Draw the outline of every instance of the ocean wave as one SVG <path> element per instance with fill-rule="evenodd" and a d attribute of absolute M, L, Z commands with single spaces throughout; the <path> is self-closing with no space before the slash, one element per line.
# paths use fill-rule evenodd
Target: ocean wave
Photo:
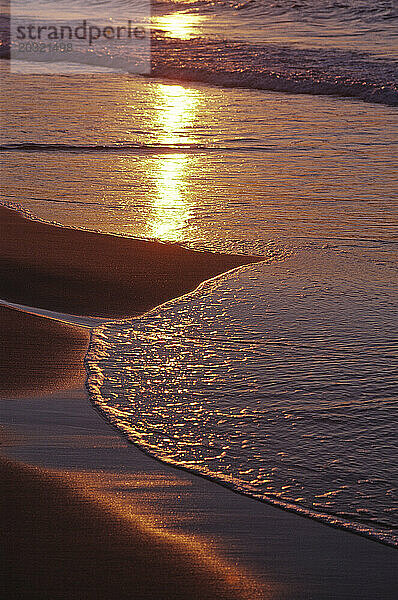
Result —
<path fill-rule="evenodd" d="M 44 153 L 48 152 L 63 153 L 93 154 L 122 153 L 153 154 L 167 154 L 184 153 L 191 154 L 197 152 L 201 153 L 208 152 L 221 152 L 225 153 L 232 152 L 253 152 L 266 151 L 270 152 L 275 151 L 276 146 L 265 146 L 260 144 L 254 145 L 230 146 L 211 146 L 199 144 L 173 144 L 169 145 L 159 144 L 132 144 L 128 142 L 122 142 L 114 144 L 74 144 L 52 143 L 20 142 L 12 142 L 8 143 L 0 144 L 0 152 L 21 152 Z M 239 139 L 225 140 L 237 143 L 246 141 L 246 139 Z"/>
<path fill-rule="evenodd" d="M 334 78 L 327 75 L 317 76 L 302 74 L 289 74 L 273 71 L 256 74 L 249 70 L 236 72 L 237 71 L 210 72 L 204 69 L 194 68 L 180 68 L 158 67 L 151 73 L 155 76 L 187 82 L 199 82 L 224 87 L 243 88 L 299 94 L 321 95 L 334 96 L 344 98 L 352 98 L 371 103 L 383 104 L 387 106 L 398 106 L 398 88 L 394 85 L 380 85 L 362 80 L 358 80 L 348 77 L 337 76 Z"/>
<path fill-rule="evenodd" d="M 157 35 L 152 40 L 150 72 L 144 76 L 170 79 L 185 82 L 197 82 L 222 87 L 242 88 L 299 94 L 324 95 L 354 99 L 391 106 L 398 106 L 398 66 L 394 62 L 375 60 L 365 54 L 335 50 L 303 49 L 267 44 L 254 44 L 199 38 L 184 40 L 164 37 Z M 129 56 L 92 53 L 77 50 L 69 53 L 60 53 L 54 60 L 60 62 L 110 68 L 120 73 L 135 74 Z M 47 62 L 38 56 L 36 60 Z"/>
<path fill-rule="evenodd" d="M 244 14 L 248 14 L 257 17 L 263 17 L 290 16 L 296 20 L 325 19 L 338 19 L 342 21 L 352 21 L 362 20 L 366 22 L 373 22 L 382 21 L 388 18 L 398 18 L 398 4 L 393 0 L 379 0 L 377 5 L 371 0 L 281 0 L 270 2 L 266 0 L 155 0 L 153 5 L 155 13 L 159 8 L 165 8 L 179 10 L 184 9 L 185 12 L 207 12 L 211 10 L 215 12 L 235 11 Z"/>
<path fill-rule="evenodd" d="M 398 17 L 398 5 L 396 0 L 379 0 L 376 5 L 372 0 L 282 0 L 275 1 L 262 0 L 153 0 L 152 5 L 152 10 L 155 14 L 160 11 L 183 11 L 187 13 L 217 13 L 234 12 L 252 15 L 258 17 L 290 16 L 296 20 L 317 19 L 338 19 L 342 21 L 361 20 L 368 23 Z M 99 12 L 109 10 L 109 3 L 99 0 L 58 0 L 57 4 L 64 14 L 81 13 L 87 8 L 92 8 Z M 112 0 L 112 9 L 131 10 L 132 6 L 131 0 Z M 53 9 L 54 5 L 53 0 L 37 0 L 34 6 L 44 8 Z M 145 1 L 135 0 L 133 7 L 146 6 Z M 20 0 L 15 8 L 23 10 L 24 2 Z"/>
<path fill-rule="evenodd" d="M 87 384 L 94 406 L 133 443 L 152 456 L 215 481 L 253 498 L 389 544 L 397 546 L 396 519 L 390 510 L 394 504 L 394 449 L 392 415 L 397 388 L 391 372 L 391 357 L 395 348 L 394 326 L 396 309 L 393 304 L 395 268 L 359 252 L 350 257 L 329 249 L 302 251 L 283 261 L 268 260 L 202 283 L 195 291 L 157 307 L 138 318 L 105 324 L 93 332 L 86 360 Z M 309 295 L 301 293 L 309 275 L 316 284 Z M 379 298 L 380 282 L 373 279 L 376 272 L 386 283 Z M 369 343 L 369 324 L 375 334 Z M 372 444 L 372 457 L 365 451 Z M 340 311 L 344 296 L 345 314 Z M 358 271 L 368 275 L 358 279 Z"/>
<path fill-rule="evenodd" d="M 164 152 L 164 153 L 180 151 L 210 150 L 213 148 L 207 148 L 204 146 L 194 144 L 156 145 L 123 143 L 117 144 L 73 144 L 51 143 L 17 142 L 13 143 L 0 144 L 0 152 L 36 152 L 95 153 L 109 153 L 132 152 L 143 153 Z"/>
<path fill-rule="evenodd" d="M 122 361 L 112 365 L 112 351 L 120 349 L 119 344 L 131 327 L 132 320 L 117 323 L 113 332 L 112 323 L 92 330 L 89 348 L 85 361 L 87 376 L 86 385 L 93 407 L 133 444 L 149 456 L 184 471 L 190 472 L 258 501 L 298 514 L 316 521 L 366 537 L 392 547 L 398 547 L 398 537 L 391 529 L 391 524 L 388 520 L 382 521 L 377 517 L 362 515 L 357 512 L 334 514 L 321 507 L 311 508 L 300 503 L 286 500 L 277 493 L 265 492 L 261 489 L 257 490 L 251 483 L 232 473 L 228 468 L 224 470 L 215 462 L 222 449 L 216 446 L 205 446 L 198 440 L 192 439 L 192 455 L 190 460 L 179 458 L 183 453 L 183 443 L 174 435 L 171 427 L 157 425 L 151 418 L 150 410 L 145 412 L 145 419 L 141 423 L 145 430 L 136 425 L 123 402 L 120 381 L 128 385 L 129 375 L 124 371 Z M 162 337 L 158 332 L 149 330 L 145 335 L 140 331 L 135 331 L 131 341 L 141 349 L 146 345 L 156 345 Z M 206 450 L 207 454 L 214 454 L 213 458 L 200 462 L 195 459 L 196 454 L 201 448 Z M 317 476 L 316 469 L 311 469 L 301 462 L 296 467 L 297 472 L 312 471 Z M 173 452 L 167 452 L 161 440 L 163 434 L 173 447 Z M 193 408 L 192 414 L 186 413 L 187 422 L 197 426 L 195 413 Z M 167 417 L 154 392 L 154 400 L 163 418 Z M 134 406 L 133 394 L 128 401 Z M 244 418 L 248 419 L 252 416 L 247 411 Z M 150 373 L 153 366 L 150 362 L 148 366 Z M 186 345 L 194 340 L 186 339 Z M 241 419 L 243 415 L 239 414 L 235 416 Z M 138 406 L 136 414 L 141 414 Z M 158 443 L 151 439 L 152 434 Z M 134 367 L 134 376 L 138 375 Z M 343 476 L 347 478 L 347 473 L 343 472 Z M 135 322 L 139 324 L 139 317 Z M 168 397 L 169 404 L 172 398 Z"/>
<path fill-rule="evenodd" d="M 396 64 L 387 61 L 375 60 L 363 53 L 347 52 L 336 50 L 303 49 L 267 44 L 252 44 L 227 41 L 199 39 L 189 41 L 163 38 L 157 38 L 152 44 L 152 76 L 164 77 L 186 81 L 195 81 L 225 87 L 238 87 L 300 94 L 327 95 L 356 98 L 368 102 L 379 103 L 392 106 L 398 106 L 398 68 Z"/>
<path fill-rule="evenodd" d="M 173 33 L 172 24 L 169 32 L 156 29 L 156 18 L 152 25 L 151 48 L 151 60 L 140 73 L 147 76 L 195 82 L 225 87 L 233 87 L 301 94 L 324 95 L 353 98 L 368 102 L 398 106 L 398 64 L 393 54 L 384 59 L 365 51 L 345 50 L 339 47 L 339 37 L 335 39 L 337 47 L 316 47 L 319 31 L 307 32 L 307 41 L 311 46 L 300 47 L 296 44 L 290 44 L 287 35 L 285 45 L 257 39 L 253 32 L 253 39 L 234 41 L 234 35 L 240 36 L 235 23 L 227 21 L 224 35 L 212 36 L 205 26 L 201 35 L 187 39 L 177 37 L 178 29 Z M 70 64 L 103 68 L 122 73 L 138 73 L 129 47 L 92 48 L 89 53 L 85 47 L 74 42 L 73 51 L 53 55 L 50 60 L 66 64 Z M 343 11 L 374 16 L 381 14 L 391 22 L 398 12 L 390 0 L 384 0 L 376 10 L 368 1 L 357 2 L 346 0 L 343 4 L 321 0 L 312 9 L 320 12 Z M 261 12 L 277 6 L 309 13 L 313 3 L 284 1 L 270 4 L 255 0 L 247 2 L 227 2 L 226 7 L 244 10 L 260 10 L 256 17 L 257 30 L 261 21 Z M 198 3 L 173 3 L 180 11 L 201 11 L 203 3 L 219 10 L 225 3 L 207 2 Z M 35 53 L 28 57 L 30 61 L 49 62 L 45 54 Z M 7 39 L 3 36 L 0 54 L 6 58 L 9 53 Z M 392 38 L 389 32 L 384 32 L 382 39 L 387 43 Z M 250 22 L 242 21 L 241 25 L 250 33 Z M 207 23 L 218 22 L 216 17 L 207 18 Z M 296 23 L 294 19 L 289 22 L 289 28 Z M 329 28 L 325 35 L 330 35 Z"/>

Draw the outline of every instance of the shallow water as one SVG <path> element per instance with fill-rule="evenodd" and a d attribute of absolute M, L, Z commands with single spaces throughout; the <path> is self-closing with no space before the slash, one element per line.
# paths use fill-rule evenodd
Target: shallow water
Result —
<path fill-rule="evenodd" d="M 162 459 L 223 482 L 244 493 L 353 529 L 390 543 L 398 543 L 394 530 L 398 524 L 393 510 L 398 473 L 391 461 L 397 451 L 394 418 L 397 396 L 397 376 L 398 308 L 396 302 L 397 265 L 387 265 L 381 252 L 305 251 L 279 260 L 243 268 L 209 282 L 194 293 L 155 309 L 142 318 L 107 325 L 95 331 L 88 359 L 89 391 L 102 412 L 136 443 Z"/>
<path fill-rule="evenodd" d="M 29 77 L 13 77 L 9 93 L 3 100 L 9 107 L 3 140 L 3 200 L 21 204 L 43 218 L 49 217 L 66 224 L 128 235 L 150 237 L 203 247 L 245 251 L 263 251 L 268 243 L 300 246 L 308 244 L 384 247 L 397 240 L 396 174 L 398 166 L 395 150 L 398 137 L 398 114 L 394 108 L 370 105 L 361 102 L 248 90 L 221 89 L 204 86 L 186 87 L 162 81 L 150 81 L 124 76 L 100 77 L 52 77 L 48 88 L 46 76 Z M 85 127 L 80 123 L 84 112 Z"/>

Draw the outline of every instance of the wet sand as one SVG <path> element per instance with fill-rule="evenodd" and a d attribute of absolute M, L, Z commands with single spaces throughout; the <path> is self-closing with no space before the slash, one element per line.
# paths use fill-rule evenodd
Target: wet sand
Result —
<path fill-rule="evenodd" d="M 194 289 L 202 281 L 238 266 L 258 261 L 263 259 L 241 255 L 218 254 L 188 250 L 176 244 L 168 244 L 95 233 L 54 226 L 24 218 L 13 210 L 0 207 L 0 226 L 2 234 L 0 240 L 0 298 L 8 301 L 70 314 L 103 316 L 108 317 L 133 316 Z"/>
<path fill-rule="evenodd" d="M 79 385 L 84 381 L 85 373 L 83 361 L 88 345 L 89 337 L 89 330 L 82 328 L 78 328 L 50 319 L 45 319 L 0 305 L 0 397 L 7 397 L 10 393 L 18 396 L 41 392 L 50 391 L 55 388 L 65 389 Z"/>
<path fill-rule="evenodd" d="M 15 399 L 11 397 L 2 404 L 3 419 L 6 423 L 3 453 L 12 460 L 40 466 L 38 471 L 12 465 L 8 472 L 5 499 L 10 508 L 7 512 L 5 532 L 8 557 L 28 556 L 22 565 L 23 582 L 32 579 L 40 591 L 38 598 L 92 598 L 88 595 L 76 595 L 75 582 L 87 578 L 87 585 L 98 589 L 98 598 L 209 598 L 214 591 L 213 582 L 221 582 L 221 589 L 212 597 L 231 598 L 302 600 L 393 600 L 396 596 L 397 550 L 379 543 L 279 509 L 233 492 L 212 482 L 154 460 L 129 443 L 92 408 L 84 390 L 72 390 L 34 398 Z M 162 552 L 155 542 L 160 533 L 165 555 L 183 556 L 178 577 L 182 579 L 181 588 L 176 589 L 175 581 L 165 582 Z M 147 552 L 155 559 L 139 581 L 129 574 L 128 566 L 144 560 Z M 148 534 L 145 544 L 138 540 L 135 531 L 137 524 L 143 526 L 140 535 Z M 65 588 L 64 595 L 53 596 L 56 586 Z M 104 577 L 108 583 L 101 594 Z M 69 578 L 70 568 L 76 579 Z M 16 470 L 16 484 L 12 472 Z M 125 585 L 130 590 L 125 596 Z M 31 597 L 23 594 L 16 598 Z"/>
<path fill-rule="evenodd" d="M 2 546 L 5 552 L 2 567 L 5 576 L 2 585 L 4 597 L 38 599 L 63 598 L 96 599 L 129 598 L 151 599 L 159 598 L 198 599 L 229 598 L 260 598 L 255 588 L 236 568 L 225 564 L 195 540 L 154 528 L 132 505 L 129 510 L 109 500 L 99 491 L 95 494 L 89 491 L 85 478 L 81 477 L 77 483 L 69 473 L 57 473 L 0 459 L 3 513 L 7 517 L 2 519 Z"/>
<path fill-rule="evenodd" d="M 7 344 L 2 407 L 4 457 L 0 466 L 3 493 L 2 538 L 6 559 L 2 564 L 4 597 L 18 599 L 139 599 L 276 598 L 293 600 L 394 599 L 397 551 L 375 542 L 278 509 L 234 493 L 214 483 L 159 463 L 126 442 L 90 405 L 83 387 L 84 375 L 81 364 L 87 342 L 87 330 L 6 308 L 1 311 L 2 327 Z M 14 302 L 79 314 L 112 314 L 123 307 L 129 315 L 154 301 L 154 296 L 167 298 L 178 278 L 180 294 L 198 283 L 206 270 L 206 260 L 193 274 L 183 275 L 198 254 L 154 243 L 146 256 L 142 242 L 136 270 L 131 267 L 136 242 L 108 236 L 84 233 L 88 258 L 84 273 L 77 269 L 83 245 L 76 247 L 78 232 L 30 222 L 4 209 L 7 236 L 2 241 L 2 263 L 7 277 L 1 279 L 4 297 Z M 91 295 L 107 276 L 111 301 Z M 152 293 L 161 275 L 169 281 L 165 287 Z M 230 258 L 222 268 L 222 255 L 215 259 L 221 271 L 232 267 Z M 165 250 L 161 269 L 156 269 L 154 257 Z M 121 262 L 120 272 L 110 270 L 112 260 Z M 120 283 L 126 286 L 128 298 L 120 296 Z M 89 283 L 82 294 L 78 293 L 86 278 Z M 176 262 L 170 267 L 171 254 L 176 253 Z M 47 281 L 46 294 L 40 286 Z M 139 291 L 129 290 L 136 283 Z"/>

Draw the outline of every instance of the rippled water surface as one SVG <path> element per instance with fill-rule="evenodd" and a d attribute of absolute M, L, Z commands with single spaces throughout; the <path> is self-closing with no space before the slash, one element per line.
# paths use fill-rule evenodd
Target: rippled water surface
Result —
<path fill-rule="evenodd" d="M 124 0 L 83 2 L 62 0 L 56 3 L 43 0 L 34 4 L 25 0 L 14 0 L 12 15 L 17 25 L 21 19 L 43 23 L 65 22 L 77 26 L 90 14 L 100 26 L 113 25 L 116 17 L 124 23 L 143 6 L 145 18 L 140 20 L 151 39 L 151 51 L 140 68 L 154 76 L 172 77 L 180 81 L 196 81 L 226 87 L 241 87 L 297 93 L 336 95 L 342 97 L 352 97 L 394 106 L 398 105 L 398 8 L 395 0 L 379 0 L 376 5 L 370 0 L 348 0 L 340 3 L 332 0 L 301 1 L 283 0 L 276 2 L 265 0 L 194 0 L 187 2 L 175 0 L 162 0 L 155 2 L 136 1 L 132 5 Z M 88 52 L 86 41 L 73 40 L 72 51 L 54 54 L 44 60 L 63 64 L 64 73 L 81 72 L 89 69 L 132 73 L 138 70 L 130 44 L 118 44 L 105 40 L 91 45 Z M 13 68 L 27 69 L 26 59 L 35 61 L 37 72 L 46 72 L 47 67 L 40 52 L 36 57 L 22 53 L 13 63 Z"/>
<path fill-rule="evenodd" d="M 99 408 L 132 440 L 164 460 L 214 478 L 248 494 L 300 510 L 392 542 L 397 524 L 393 511 L 398 474 L 391 460 L 397 450 L 394 416 L 398 397 L 397 376 L 398 308 L 396 304 L 397 266 L 386 264 L 381 252 L 349 253 L 324 250 L 317 252 L 309 251 L 241 269 L 203 285 L 197 292 L 173 301 L 139 319 L 106 325 L 96 331 L 88 359 L 90 391 Z"/>
<path fill-rule="evenodd" d="M 20 204 L 37 215 L 66 224 L 128 235 L 150 237 L 203 247 L 239 251 L 262 251 L 268 242 L 297 245 L 314 244 L 384 246 L 397 241 L 396 173 L 397 169 L 398 114 L 395 108 L 371 105 L 358 101 L 273 93 L 255 90 L 220 89 L 203 86 L 188 87 L 163 81 L 146 81 L 125 76 L 103 77 L 52 77 L 50 88 L 45 77 L 14 76 L 2 99 L 8 108 L 3 127 L 3 200 Z M 85 124 L 82 128 L 82 110 Z"/>

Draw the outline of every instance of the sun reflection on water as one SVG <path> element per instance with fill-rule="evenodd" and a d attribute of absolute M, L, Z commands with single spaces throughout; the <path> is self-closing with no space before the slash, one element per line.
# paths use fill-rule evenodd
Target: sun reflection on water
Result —
<path fill-rule="evenodd" d="M 196 115 L 198 106 L 201 101 L 201 94 L 198 90 L 192 89 L 187 89 L 179 85 L 168 85 L 160 84 L 157 92 L 159 105 L 158 118 L 158 141 L 162 143 L 171 144 L 186 144 L 193 141 L 192 134 L 192 128 Z"/>
<path fill-rule="evenodd" d="M 156 194 L 154 202 L 154 207 L 153 220 L 151 230 L 151 236 L 161 240 L 176 241 L 181 239 L 180 231 L 186 224 L 190 215 L 189 205 L 186 201 L 183 192 L 183 188 L 185 188 L 185 182 L 183 176 L 186 166 L 187 156 L 182 154 L 178 154 L 159 159 L 159 173 L 156 180 Z"/>
<path fill-rule="evenodd" d="M 171 241 L 177 241 L 182 239 L 181 232 L 187 223 L 191 213 L 189 203 L 189 172 L 188 167 L 191 157 L 186 153 L 180 152 L 175 154 L 157 157 L 157 170 L 155 181 L 156 192 L 154 200 L 150 232 L 151 237 Z M 158 89 L 158 100 L 159 104 L 158 119 L 158 142 L 170 145 L 188 144 L 191 140 L 187 134 L 191 131 L 195 119 L 197 107 L 200 102 L 200 94 L 195 90 L 187 89 L 178 85 L 160 85 Z"/>
<path fill-rule="evenodd" d="M 188 39 L 198 34 L 198 28 L 203 18 L 199 15 L 183 13 L 181 12 L 167 15 L 159 16 L 154 19 L 153 22 L 154 27 L 161 30 L 167 35 L 174 38 L 184 39 Z"/>

